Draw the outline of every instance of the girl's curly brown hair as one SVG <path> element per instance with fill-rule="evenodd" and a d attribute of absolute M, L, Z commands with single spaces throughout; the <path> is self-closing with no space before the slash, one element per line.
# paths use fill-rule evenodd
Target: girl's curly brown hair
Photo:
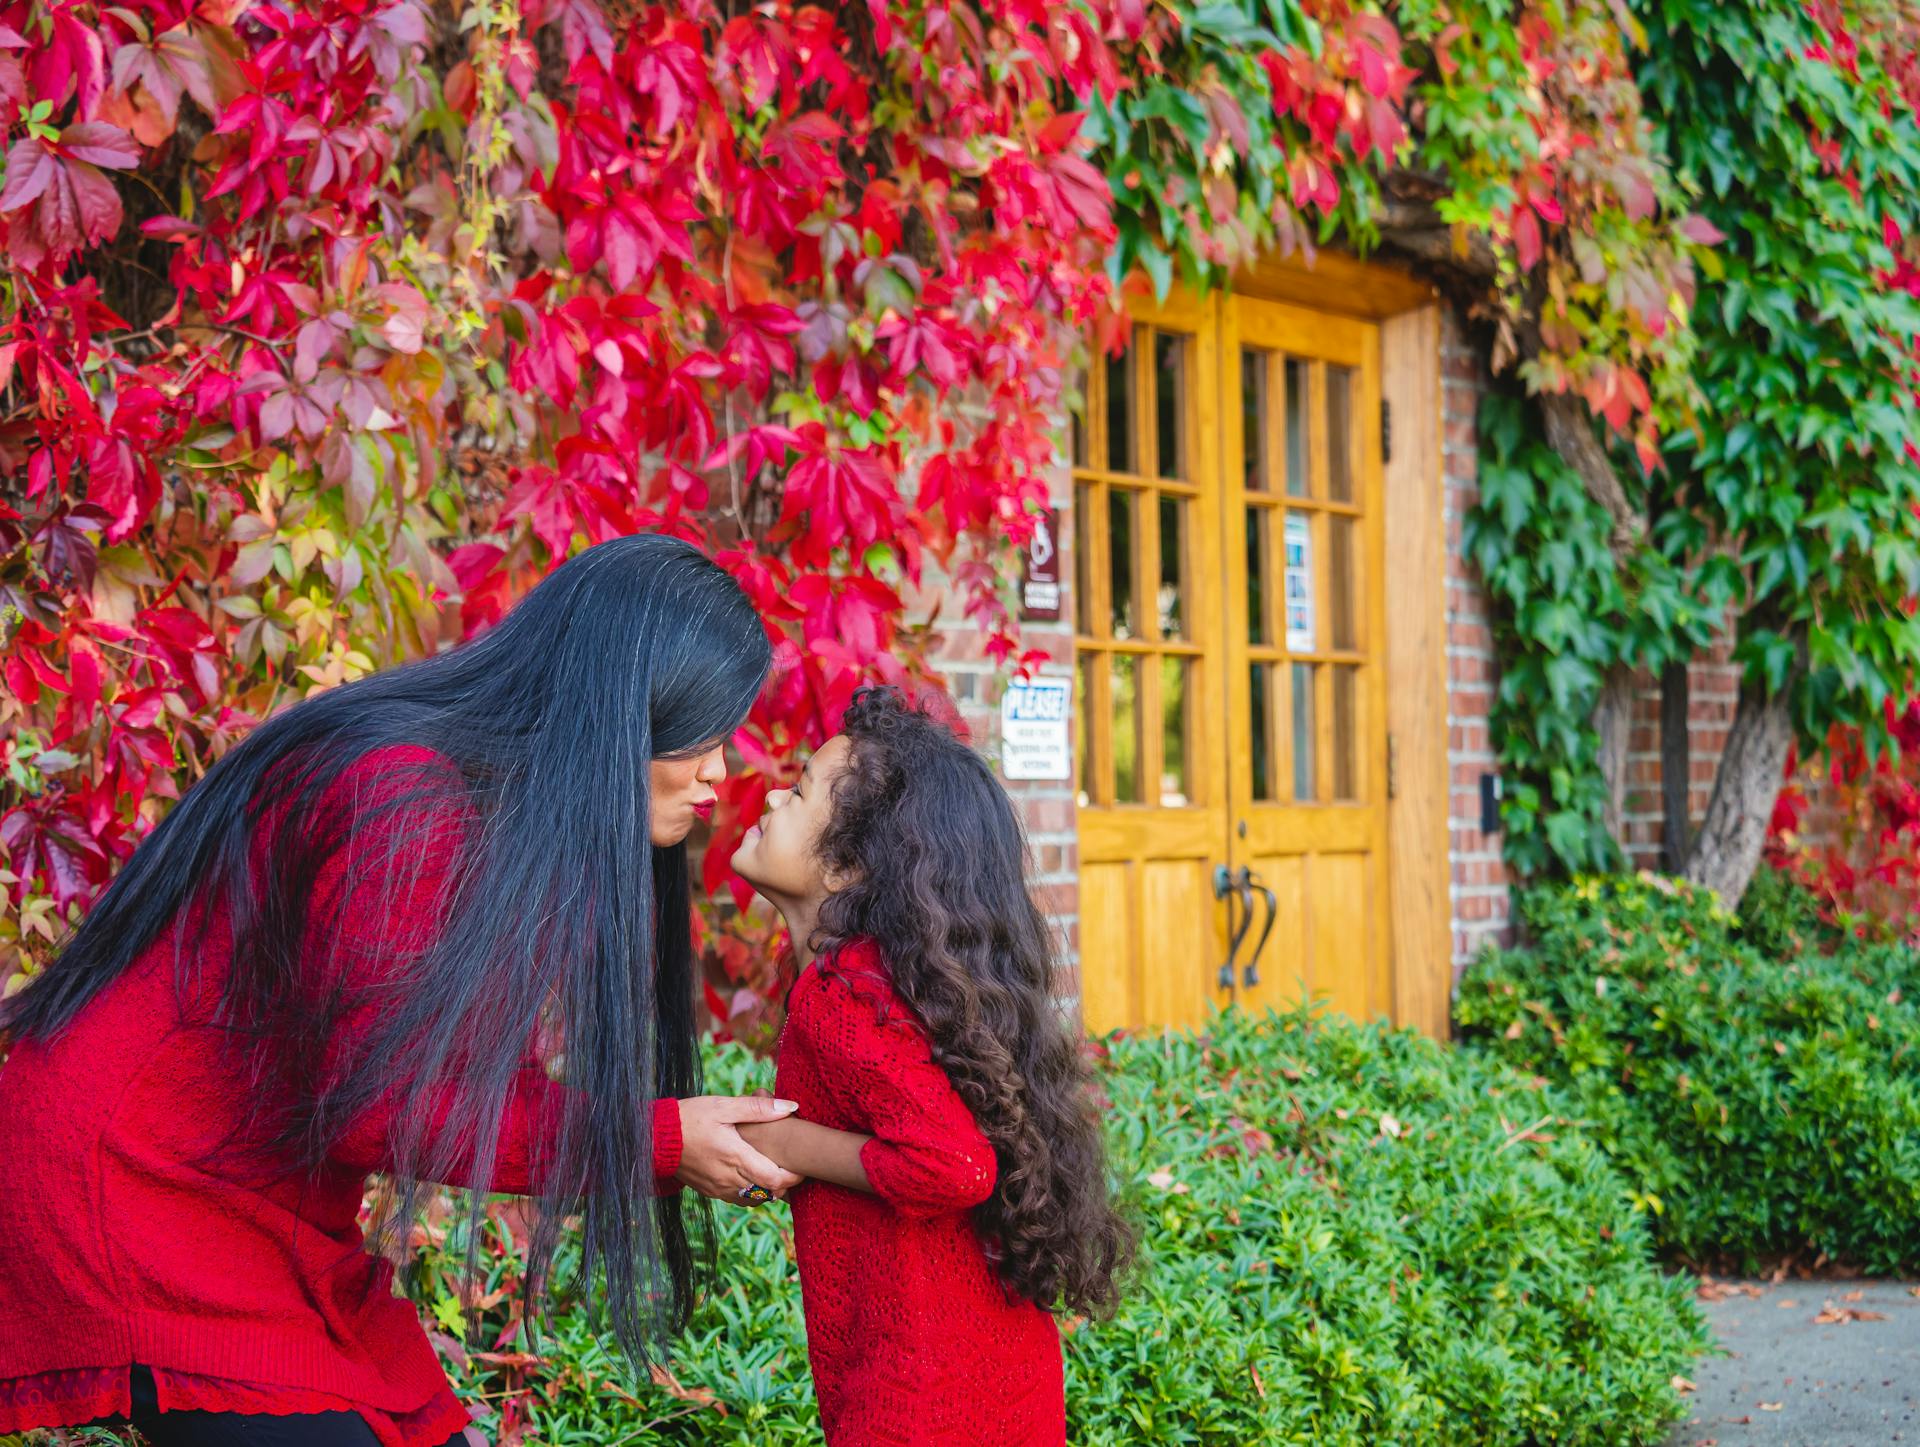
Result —
<path fill-rule="evenodd" d="M 1133 1233 L 1109 1204 L 1103 1142 L 1087 1068 L 1072 1023 L 1055 998 L 1055 954 L 1048 928 L 1025 887 L 1026 844 L 1008 797 L 983 759 L 942 724 L 888 688 L 858 694 L 841 727 L 852 743 L 851 761 L 834 785 L 831 816 L 817 846 L 823 863 L 854 882 L 831 895 L 819 915 L 819 954 L 863 936 L 877 942 L 897 990 L 917 1014 L 945 1071 L 997 1153 L 995 1191 L 973 1213 L 974 1228 L 1007 1288 L 1048 1309 L 1105 1316 L 1117 1302 L 1117 1277 L 1133 1252 Z"/>

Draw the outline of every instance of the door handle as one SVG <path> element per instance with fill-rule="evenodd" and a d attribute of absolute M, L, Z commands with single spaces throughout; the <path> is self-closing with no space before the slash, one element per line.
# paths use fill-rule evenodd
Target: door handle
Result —
<path fill-rule="evenodd" d="M 1251 926 L 1254 912 L 1252 873 L 1246 865 L 1234 872 L 1232 884 L 1240 899 L 1243 918 L 1246 924 L 1236 945 L 1242 942 Z M 1251 969 L 1251 959 L 1245 977 L 1245 983 L 1252 984 L 1258 983 L 1257 971 Z M 1235 951 L 1236 961 L 1238 953 L 1237 947 Z"/>
<path fill-rule="evenodd" d="M 1275 926 L 1277 913 L 1277 897 L 1275 891 L 1264 883 L 1257 874 L 1243 868 L 1241 874 L 1246 913 L 1250 922 L 1252 912 L 1251 893 L 1257 890 L 1264 898 L 1266 909 L 1265 922 L 1257 942 L 1244 968 L 1243 985 L 1251 987 L 1259 984 L 1258 961 Z"/>
<path fill-rule="evenodd" d="M 1228 908 L 1230 939 L 1228 956 L 1220 968 L 1217 981 L 1218 988 L 1230 991 L 1235 987 L 1237 954 L 1252 924 L 1251 898 L 1244 891 L 1240 879 L 1224 864 L 1215 867 L 1213 878 L 1213 889 L 1216 900 L 1226 900 Z M 1243 907 L 1238 925 L 1234 926 L 1234 902 L 1238 897 Z"/>

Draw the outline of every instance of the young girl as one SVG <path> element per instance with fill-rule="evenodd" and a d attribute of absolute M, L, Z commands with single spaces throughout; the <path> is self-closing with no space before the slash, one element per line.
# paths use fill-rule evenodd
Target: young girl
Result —
<path fill-rule="evenodd" d="M 1111 1309 L 1131 1235 L 1107 1203 L 1101 1138 L 1076 1040 L 1053 999 L 1053 959 L 1046 926 L 1024 888 L 1024 844 L 1008 798 L 978 754 L 891 690 L 857 696 L 839 734 L 813 755 L 795 789 L 770 795 L 766 816 L 734 853 L 733 866 L 784 914 L 802 972 L 791 993 L 779 1054 L 776 1094 L 799 1105 L 797 1117 L 748 1129 L 757 1150 L 808 1179 L 791 1196 L 810 1356 L 829 1447 L 907 1444 L 977 1447 L 1058 1447 L 1065 1439 L 1061 1352 L 1054 1310 L 1099 1314 Z"/>

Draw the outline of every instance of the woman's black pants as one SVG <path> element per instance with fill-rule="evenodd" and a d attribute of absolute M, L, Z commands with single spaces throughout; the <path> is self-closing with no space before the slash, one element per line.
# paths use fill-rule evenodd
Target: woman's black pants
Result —
<path fill-rule="evenodd" d="M 196 1411 L 159 1411 L 156 1385 L 150 1368 L 135 1365 L 131 1373 L 131 1423 L 153 1447 L 379 1447 L 377 1436 L 357 1413 L 346 1411 L 278 1415 Z M 465 1440 L 463 1433 L 451 1436 L 443 1447 L 459 1447 Z M 111 1418 L 96 1425 L 125 1425 Z"/>

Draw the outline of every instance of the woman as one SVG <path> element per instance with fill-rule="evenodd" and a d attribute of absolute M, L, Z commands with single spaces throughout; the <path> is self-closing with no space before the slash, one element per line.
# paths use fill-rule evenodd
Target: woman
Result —
<path fill-rule="evenodd" d="M 135 853 L 57 960 L 0 1015 L 13 1046 L 0 1080 L 0 1432 L 129 1417 L 156 1443 L 309 1443 L 431 1447 L 461 1438 L 466 1419 L 409 1304 L 391 1295 L 391 1264 L 367 1253 L 356 1218 L 367 1174 L 386 1172 L 398 1189 L 377 1241 L 403 1234 L 427 1183 L 500 1191 L 537 1196 L 527 1287 L 540 1299 L 564 1218 L 580 1218 L 583 1280 L 603 1273 L 610 1324 L 632 1357 L 686 1320 L 697 1272 L 677 1183 L 721 1199 L 760 1198 L 796 1182 L 744 1142 L 736 1126 L 784 1114 L 784 1102 L 699 1097 L 686 837 L 725 774 L 721 746 L 746 715 L 770 664 L 764 627 L 732 579 L 687 543 L 644 535 L 600 544 L 560 567 L 487 635 L 445 654 L 319 695 L 269 720 L 210 770 Z"/>

